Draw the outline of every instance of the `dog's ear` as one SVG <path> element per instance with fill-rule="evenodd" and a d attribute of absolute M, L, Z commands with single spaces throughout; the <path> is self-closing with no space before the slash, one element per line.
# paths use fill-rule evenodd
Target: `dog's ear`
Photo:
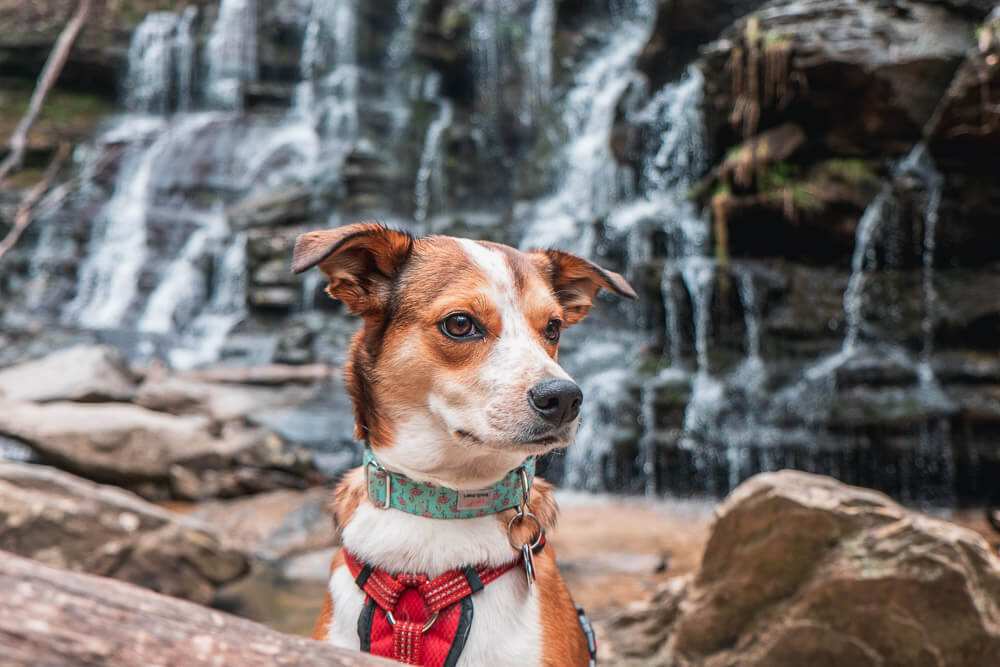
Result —
<path fill-rule="evenodd" d="M 388 228 L 378 223 L 358 223 L 342 227 L 305 233 L 297 237 L 292 260 L 292 271 L 299 274 L 317 265 L 330 281 L 327 291 L 333 298 L 341 300 L 353 312 L 362 316 L 376 315 L 382 311 L 391 291 L 391 284 L 412 250 L 414 240 L 409 234 Z"/>
<path fill-rule="evenodd" d="M 542 274 L 548 277 L 552 285 L 553 291 L 564 312 L 564 324 L 568 326 L 577 323 L 587 315 L 599 290 L 603 288 L 617 295 L 633 300 L 639 297 L 623 277 L 617 273 L 605 269 L 590 261 L 567 252 L 556 250 L 532 251 L 531 255 L 542 270 Z"/>

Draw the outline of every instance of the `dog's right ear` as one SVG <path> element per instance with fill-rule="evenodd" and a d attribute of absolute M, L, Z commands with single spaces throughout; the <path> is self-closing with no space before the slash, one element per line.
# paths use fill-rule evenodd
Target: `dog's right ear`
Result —
<path fill-rule="evenodd" d="M 409 234 L 388 228 L 381 224 L 368 222 L 301 234 L 296 241 L 292 262 L 292 271 L 299 274 L 317 265 L 330 281 L 327 291 L 333 298 L 341 300 L 353 312 L 362 316 L 379 315 L 390 294 L 392 281 L 411 252 L 414 241 Z"/>

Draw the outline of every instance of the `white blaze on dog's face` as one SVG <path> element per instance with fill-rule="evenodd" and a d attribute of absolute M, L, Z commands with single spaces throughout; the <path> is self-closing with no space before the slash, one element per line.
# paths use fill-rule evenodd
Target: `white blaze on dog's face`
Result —
<path fill-rule="evenodd" d="M 329 293 L 365 320 L 354 340 L 344 372 L 357 420 L 356 437 L 369 440 L 383 466 L 415 478 L 459 488 L 479 488 L 494 482 L 528 457 L 570 444 L 576 432 L 581 392 L 557 362 L 560 330 L 585 317 L 600 287 L 631 299 L 636 296 L 624 279 L 581 258 L 557 251 L 522 252 L 504 245 L 443 237 L 420 239 L 369 222 L 302 235 L 297 241 L 293 269 L 299 272 L 318 265 L 330 280 Z"/>

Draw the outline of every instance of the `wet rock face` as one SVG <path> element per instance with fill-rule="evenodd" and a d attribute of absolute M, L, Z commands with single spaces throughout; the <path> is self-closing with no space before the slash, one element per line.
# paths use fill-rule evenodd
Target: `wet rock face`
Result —
<path fill-rule="evenodd" d="M 902 155 L 919 138 L 922 129 L 974 38 L 969 20 L 934 5 L 903 1 L 888 4 L 873 2 L 848 3 L 782 0 L 768 3 L 750 17 L 740 20 L 709 48 L 704 60 L 709 88 L 707 112 L 710 128 L 716 128 L 719 146 L 732 145 L 730 123 L 736 113 L 744 129 L 770 126 L 776 116 L 799 120 L 814 144 L 838 155 Z"/>
<path fill-rule="evenodd" d="M 640 55 L 635 68 L 645 75 L 651 90 L 658 90 L 666 83 L 680 76 L 690 61 L 694 59 L 699 47 L 716 38 L 721 31 L 737 19 L 747 15 L 764 2 L 760 0 L 726 0 L 709 4 L 693 0 L 660 0 L 657 5 L 656 21 L 650 38 Z"/>
<path fill-rule="evenodd" d="M 672 581 L 647 607 L 619 618 L 615 626 L 623 633 L 612 648 L 621 664 L 777 666 L 811 664 L 976 666 L 988 664 L 1000 647 L 996 601 L 1000 591 L 1000 562 L 980 536 L 968 530 L 909 511 L 878 493 L 841 484 L 829 478 L 788 471 L 757 476 L 742 485 L 719 506 L 700 569 L 693 579 Z"/>
<path fill-rule="evenodd" d="M 242 577 L 249 570 L 249 560 L 243 552 L 223 543 L 208 525 L 164 511 L 123 490 L 95 484 L 48 467 L 25 464 L 0 463 L 0 549 L 29 557 L 51 566 L 116 578 L 163 593 L 205 604 L 211 601 L 216 587 Z"/>

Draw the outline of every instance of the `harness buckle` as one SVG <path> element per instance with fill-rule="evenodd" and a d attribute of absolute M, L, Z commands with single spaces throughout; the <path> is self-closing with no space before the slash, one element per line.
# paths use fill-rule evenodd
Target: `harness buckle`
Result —
<path fill-rule="evenodd" d="M 368 490 L 369 499 L 376 508 L 384 510 L 389 508 L 390 504 L 392 488 L 391 473 L 383 467 L 373 457 L 368 462 L 365 467 L 366 486 Z M 385 495 L 384 500 L 380 502 L 373 498 L 372 489 L 372 477 L 385 479 Z"/>

